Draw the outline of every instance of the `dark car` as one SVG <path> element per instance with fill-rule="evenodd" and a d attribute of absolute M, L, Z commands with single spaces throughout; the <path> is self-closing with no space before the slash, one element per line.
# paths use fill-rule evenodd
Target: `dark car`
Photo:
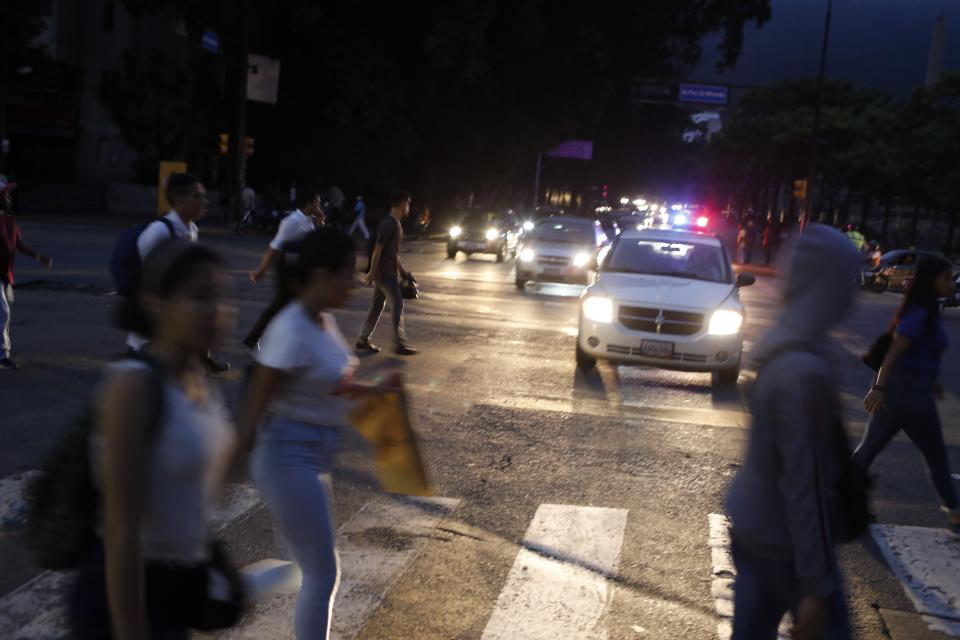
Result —
<path fill-rule="evenodd" d="M 941 254 L 933 251 L 907 249 L 909 250 L 895 250 L 885 253 L 881 258 L 879 268 L 871 271 L 882 279 L 883 287 L 903 291 L 908 287 L 915 273 L 918 262 L 926 258 L 937 258 L 945 261 L 953 265 L 951 261 Z M 947 306 L 960 306 L 960 294 L 956 290 L 953 295 L 945 301 Z M 955 281 L 960 280 L 957 269 L 954 265 Z"/>
<path fill-rule="evenodd" d="M 511 212 L 502 213 L 475 210 L 465 213 L 450 229 L 447 247 L 447 256 L 452 259 L 461 251 L 468 255 L 475 253 L 495 254 L 497 262 L 502 262 L 508 257 L 514 257 L 521 230 L 517 217 Z"/>

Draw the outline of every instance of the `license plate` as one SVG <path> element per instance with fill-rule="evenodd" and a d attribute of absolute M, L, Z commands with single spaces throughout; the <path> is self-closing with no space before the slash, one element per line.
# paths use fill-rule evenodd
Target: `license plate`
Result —
<path fill-rule="evenodd" d="M 462 245 L 464 249 L 473 250 L 477 250 L 482 249 L 485 247 L 484 243 L 478 242 L 464 242 Z"/>
<path fill-rule="evenodd" d="M 641 353 L 643 356 L 663 359 L 672 359 L 674 348 L 674 343 L 670 342 L 649 340 L 643 340 L 641 344 Z"/>
<path fill-rule="evenodd" d="M 552 268 L 546 267 L 548 268 L 543 268 L 542 272 L 544 276 L 553 277 L 561 277 L 561 269 L 557 268 Z"/>

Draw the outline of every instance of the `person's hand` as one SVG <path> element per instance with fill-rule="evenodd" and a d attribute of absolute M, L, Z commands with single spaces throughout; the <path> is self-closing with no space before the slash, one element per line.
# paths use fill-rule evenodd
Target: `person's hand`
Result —
<path fill-rule="evenodd" d="M 868 413 L 872 414 L 876 412 L 877 410 L 885 408 L 885 393 L 882 391 L 871 389 L 864 398 L 864 406 Z"/>
<path fill-rule="evenodd" d="M 252 283 L 256 283 L 261 279 L 262 275 L 262 274 L 257 271 L 250 271 L 249 273 L 249 277 Z"/>
<path fill-rule="evenodd" d="M 935 380 L 933 384 L 933 394 L 937 400 L 943 400 L 944 396 L 944 389 L 942 384 L 939 380 Z"/>
<path fill-rule="evenodd" d="M 38 255 L 37 260 L 44 268 L 49 269 L 53 267 L 53 261 L 52 257 L 46 255 Z"/>
<path fill-rule="evenodd" d="M 826 600 L 820 597 L 809 596 L 801 598 L 798 605 L 791 637 L 795 640 L 817 640 L 821 637 L 825 627 L 828 613 Z"/>
<path fill-rule="evenodd" d="M 373 282 L 374 276 L 372 272 L 364 274 L 361 278 L 361 283 L 366 286 L 370 286 Z"/>

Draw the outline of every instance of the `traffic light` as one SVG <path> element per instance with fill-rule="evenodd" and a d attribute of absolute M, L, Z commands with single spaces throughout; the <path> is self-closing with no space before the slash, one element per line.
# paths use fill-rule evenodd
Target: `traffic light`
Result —
<path fill-rule="evenodd" d="M 229 151 L 229 135 L 226 133 L 220 133 L 219 136 L 219 153 L 222 155 L 228 155 Z"/>
<path fill-rule="evenodd" d="M 793 197 L 800 199 L 806 199 L 807 193 L 807 188 L 808 182 L 804 179 L 800 180 L 795 180 L 794 184 Z"/>
<path fill-rule="evenodd" d="M 254 137 L 244 137 L 244 156 L 251 157 L 254 153 Z"/>

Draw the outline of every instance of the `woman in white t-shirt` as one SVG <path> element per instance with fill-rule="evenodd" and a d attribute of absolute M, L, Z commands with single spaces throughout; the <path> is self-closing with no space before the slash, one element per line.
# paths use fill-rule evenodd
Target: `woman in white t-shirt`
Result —
<path fill-rule="evenodd" d="M 332 605 L 339 574 L 335 552 L 329 474 L 351 398 L 398 391 L 400 381 L 394 376 L 382 385 L 367 385 L 352 380 L 358 362 L 343 337 L 330 310 L 344 307 L 354 286 L 355 254 L 353 241 L 341 230 L 327 227 L 310 233 L 303 241 L 290 278 L 299 295 L 270 322 L 262 340 L 240 422 L 241 441 L 248 444 L 256 432 L 256 444 L 251 463 L 253 477 L 301 569 L 303 580 L 295 611 L 296 639 L 328 638 Z M 267 417 L 257 434 L 257 426 L 266 412 Z"/>

